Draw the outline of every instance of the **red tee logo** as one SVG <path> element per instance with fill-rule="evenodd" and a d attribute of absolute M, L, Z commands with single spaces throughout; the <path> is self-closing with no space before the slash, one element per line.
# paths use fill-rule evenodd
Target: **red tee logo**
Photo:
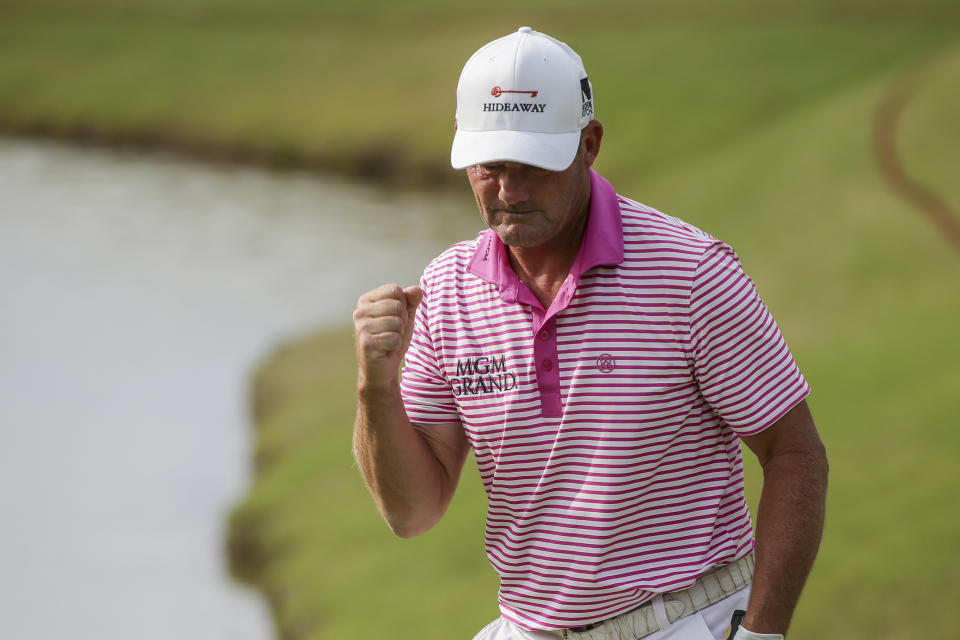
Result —
<path fill-rule="evenodd" d="M 507 93 L 530 94 L 530 98 L 535 98 L 538 94 L 538 90 L 506 90 L 502 89 L 498 86 L 495 86 L 491 91 L 491 95 L 495 97 L 499 97 L 503 94 Z"/>

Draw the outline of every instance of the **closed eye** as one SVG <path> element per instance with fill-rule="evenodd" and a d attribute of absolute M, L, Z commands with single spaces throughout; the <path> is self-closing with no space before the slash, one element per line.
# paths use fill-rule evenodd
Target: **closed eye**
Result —
<path fill-rule="evenodd" d="M 475 166 L 475 173 L 482 177 L 491 177 L 499 174 L 504 169 L 504 165 L 501 163 L 495 163 L 491 164 L 483 164 Z"/>

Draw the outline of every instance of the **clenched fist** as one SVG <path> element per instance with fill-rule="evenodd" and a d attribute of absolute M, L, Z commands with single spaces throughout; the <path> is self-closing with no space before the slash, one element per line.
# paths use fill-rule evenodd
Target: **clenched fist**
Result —
<path fill-rule="evenodd" d="M 398 380 L 401 363 L 412 337 L 415 312 L 422 299 L 422 290 L 417 286 L 402 288 L 396 284 L 387 284 L 361 295 L 353 314 L 356 349 L 359 367 L 360 383 L 364 386 L 379 386 L 391 384 Z"/>

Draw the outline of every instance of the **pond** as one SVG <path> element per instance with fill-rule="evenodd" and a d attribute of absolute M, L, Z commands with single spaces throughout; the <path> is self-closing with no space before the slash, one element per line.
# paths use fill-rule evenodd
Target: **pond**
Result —
<path fill-rule="evenodd" d="M 226 517 L 251 480 L 252 428 L 248 413 L 248 387 L 253 367 L 287 338 L 327 325 L 347 324 L 357 295 L 384 282 L 414 283 L 425 263 L 451 243 L 475 235 L 482 223 L 464 184 L 464 196 L 400 194 L 295 172 L 278 173 L 246 167 L 210 166 L 166 155 L 84 149 L 53 143 L 0 139 L 0 508 L 0 637 L 33 639 L 262 640 L 274 637 L 269 611 L 257 593 L 229 580 L 224 549 Z"/>

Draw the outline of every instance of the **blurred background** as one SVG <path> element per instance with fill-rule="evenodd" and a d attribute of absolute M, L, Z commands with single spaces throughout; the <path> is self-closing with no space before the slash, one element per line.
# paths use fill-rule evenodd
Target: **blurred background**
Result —
<path fill-rule="evenodd" d="M 448 3 L 314 0 L 4 0 L 0 5 L 0 532 L 0 639 L 467 639 L 496 616 L 496 579 L 482 548 L 484 497 L 472 462 L 445 521 L 420 539 L 398 540 L 383 525 L 351 460 L 350 443 L 354 405 L 350 312 L 359 294 L 383 282 L 413 283 L 427 262 L 453 242 L 474 236 L 482 227 L 464 176 L 448 167 L 456 84 L 462 63 L 480 46 L 525 24 L 564 40 L 583 56 L 606 135 L 596 167 L 621 193 L 687 220 L 734 246 L 772 311 L 814 391 L 809 400 L 831 458 L 831 487 L 823 548 L 794 620 L 790 638 L 960 638 L 953 604 L 960 593 L 960 519 L 957 508 L 960 382 L 960 4 L 943 0 L 594 1 Z M 750 466 L 747 489 L 754 508 L 760 487 L 758 469 Z"/>

